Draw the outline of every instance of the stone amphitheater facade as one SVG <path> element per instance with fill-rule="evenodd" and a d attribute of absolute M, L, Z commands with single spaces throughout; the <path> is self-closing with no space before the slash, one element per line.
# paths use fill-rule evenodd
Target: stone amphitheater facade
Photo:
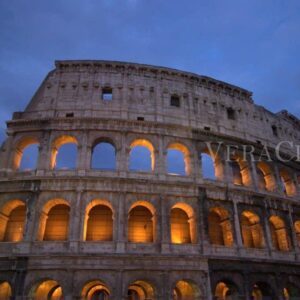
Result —
<path fill-rule="evenodd" d="M 253 103 L 252 94 L 247 90 L 207 77 L 172 69 L 141 64 L 105 61 L 57 61 L 54 70 L 47 75 L 24 112 L 16 112 L 7 124 L 7 138 L 2 146 L 0 156 L 0 299 L 50 299 L 181 300 L 216 299 L 300 299 L 300 163 L 293 155 L 299 154 L 300 132 L 300 121 L 286 110 L 275 114 Z M 115 170 L 92 169 L 91 164 L 94 147 L 102 143 L 112 144 L 115 156 Z M 61 147 L 69 143 L 77 145 L 76 169 L 56 169 L 56 159 Z M 130 170 L 130 156 L 135 147 L 145 147 L 151 155 L 151 168 L 147 171 Z M 168 172 L 167 158 L 170 150 L 181 152 L 185 168 L 184 173 L 179 175 Z M 39 146 L 36 169 L 24 170 L 20 168 L 26 148 L 33 144 Z M 208 155 L 214 163 L 215 179 L 204 177 L 203 155 Z M 252 155 L 243 156 L 245 144 L 252 149 Z"/>

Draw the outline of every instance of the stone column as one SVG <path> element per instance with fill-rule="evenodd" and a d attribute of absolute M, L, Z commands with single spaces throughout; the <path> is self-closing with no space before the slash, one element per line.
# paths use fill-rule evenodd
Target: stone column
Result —
<path fill-rule="evenodd" d="M 277 185 L 277 190 L 280 194 L 281 195 L 285 195 L 284 190 L 284 188 L 281 178 L 278 166 L 277 164 L 274 164 L 274 172 L 275 178 Z"/>
<path fill-rule="evenodd" d="M 85 130 L 81 135 L 81 138 L 78 145 L 77 162 L 77 168 L 80 175 L 84 175 L 87 169 L 88 170 L 89 170 L 91 166 L 91 154 L 92 148 L 91 150 L 91 145 L 88 145 L 88 134 Z"/>
<path fill-rule="evenodd" d="M 126 211 L 125 206 L 126 197 L 124 193 L 119 195 L 118 207 L 117 224 L 117 228 L 116 247 L 116 252 L 120 253 L 124 253 L 125 252 L 126 242 L 126 234 L 125 230 L 129 229 L 128 228 L 128 216 Z"/>
<path fill-rule="evenodd" d="M 291 233 L 291 240 L 292 244 L 291 246 L 293 247 L 294 251 L 299 252 L 300 249 L 299 248 L 298 242 L 295 229 L 294 226 L 292 214 L 292 206 L 290 205 L 288 205 L 289 213 L 289 225 Z M 289 233 L 288 226 L 287 228 L 287 234 Z M 290 236 L 289 234 L 288 236 Z"/>
<path fill-rule="evenodd" d="M 274 248 L 272 244 L 272 240 L 270 228 L 269 217 L 269 213 L 267 211 L 267 206 L 265 206 L 266 211 L 264 215 L 266 216 L 263 219 L 264 229 L 266 236 L 266 244 L 269 251 L 270 256 Z"/>
<path fill-rule="evenodd" d="M 238 248 L 242 248 L 243 247 L 243 243 L 242 238 L 240 224 L 239 213 L 237 205 L 236 200 L 233 200 L 234 212 L 234 223 L 236 239 L 237 244 Z"/>
<path fill-rule="evenodd" d="M 166 168 L 166 154 L 167 154 L 164 148 L 164 138 L 161 136 L 159 136 L 158 139 L 158 149 L 156 167 L 157 173 L 160 179 L 165 179 L 167 171 Z"/>
<path fill-rule="evenodd" d="M 160 239 L 161 245 L 161 252 L 164 253 L 168 253 L 170 250 L 171 237 L 170 234 L 170 213 L 167 209 L 167 207 L 168 201 L 165 201 L 165 199 L 161 197 L 160 198 L 160 220 L 161 224 L 160 228 L 161 232 L 161 241 Z"/>
<path fill-rule="evenodd" d="M 39 155 L 37 165 L 37 175 L 42 175 L 45 171 L 50 169 L 50 155 L 51 151 L 50 136 L 50 131 L 46 131 L 43 136 L 43 137 L 40 142 L 39 149 Z"/>

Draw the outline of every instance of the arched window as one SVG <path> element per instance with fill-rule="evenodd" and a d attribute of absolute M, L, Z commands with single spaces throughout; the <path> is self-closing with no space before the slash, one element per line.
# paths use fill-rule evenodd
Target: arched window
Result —
<path fill-rule="evenodd" d="M 138 300 L 155 299 L 155 296 L 154 289 L 151 284 L 145 281 L 139 280 L 136 281 L 129 285 L 128 290 L 128 292 L 127 297 L 128 295 L 128 300 Z"/>
<path fill-rule="evenodd" d="M 62 136 L 57 139 L 54 142 L 52 146 L 51 157 L 51 168 L 54 169 L 75 169 L 76 167 L 77 155 L 77 141 L 74 137 L 70 136 Z"/>
<path fill-rule="evenodd" d="M 50 241 L 64 241 L 68 240 L 69 228 L 69 221 L 70 209 L 69 205 L 65 200 L 61 199 L 56 199 L 50 201 L 45 205 L 41 214 L 40 222 L 39 235 L 39 240 Z"/>
<path fill-rule="evenodd" d="M 201 154 L 202 169 L 203 177 L 204 178 L 218 180 L 223 180 L 224 176 L 224 171 L 223 164 L 221 158 L 218 154 L 219 149 L 215 150 L 216 149 L 210 149 L 206 148 Z"/>
<path fill-rule="evenodd" d="M 281 217 L 277 216 L 271 216 L 269 220 L 271 233 L 273 247 L 277 250 L 280 251 L 288 251 L 290 250 L 289 243 L 289 239 L 286 228 L 285 223 Z"/>
<path fill-rule="evenodd" d="M 0 241 L 9 242 L 17 242 L 23 240 L 23 234 L 26 216 L 26 208 L 25 203 L 19 200 L 12 200 L 5 204 L 2 208 L 0 214 Z"/>
<path fill-rule="evenodd" d="M 249 168 L 248 163 L 245 159 L 237 155 L 232 158 L 231 157 L 230 163 L 232 171 L 233 179 L 233 183 L 236 185 L 240 185 L 249 186 L 252 184 L 251 173 Z"/>
<path fill-rule="evenodd" d="M 201 294 L 199 288 L 193 283 L 189 281 L 181 280 L 177 282 L 175 287 L 172 292 L 173 300 L 194 300 L 203 299 L 201 296 Z"/>
<path fill-rule="evenodd" d="M 267 283 L 259 282 L 254 284 L 252 290 L 251 295 L 253 300 L 259 300 L 270 299 L 274 299 L 274 294 L 271 289 L 269 285 Z"/>
<path fill-rule="evenodd" d="M 191 243 L 191 236 L 190 231 L 189 218 L 187 214 L 183 209 L 179 208 L 173 208 L 171 211 L 171 239 L 172 243 L 178 244 L 187 243 Z"/>
<path fill-rule="evenodd" d="M 62 289 L 58 282 L 54 280 L 47 280 L 38 284 L 33 287 L 30 293 L 29 299 L 38 300 L 62 300 L 63 298 L 63 294 Z"/>
<path fill-rule="evenodd" d="M 82 290 L 81 295 L 81 299 L 84 300 L 109 300 L 110 292 L 110 291 L 106 285 L 101 281 L 97 280 L 95 280 L 87 283 Z"/>
<path fill-rule="evenodd" d="M 129 169 L 133 171 L 153 171 L 154 169 L 155 161 L 154 148 L 152 144 L 148 141 L 143 139 L 139 139 L 134 141 L 130 144 L 130 148 Z"/>
<path fill-rule="evenodd" d="M 244 211 L 241 215 L 241 230 L 243 241 L 244 247 L 249 248 L 263 248 L 264 246 L 264 242 L 263 229 L 262 229 L 258 215 L 250 211 Z"/>
<path fill-rule="evenodd" d="M 10 284 L 6 281 L 4 282 L 0 282 L 0 299 L 3 300 L 7 300 L 11 299 L 12 295 L 12 292 Z"/>
<path fill-rule="evenodd" d="M 296 234 L 298 245 L 300 248 L 300 220 L 297 220 L 294 224 L 294 226 Z"/>
<path fill-rule="evenodd" d="M 280 171 L 280 175 L 284 189 L 284 191 L 287 196 L 294 196 L 296 193 L 296 188 L 291 175 L 290 175 L 289 171 L 285 169 L 281 169 Z"/>
<path fill-rule="evenodd" d="M 154 215 L 149 208 L 143 205 L 139 205 L 137 204 L 131 208 L 129 212 L 128 227 L 128 241 L 136 243 L 152 243 L 154 240 Z"/>
<path fill-rule="evenodd" d="M 168 146 L 167 153 L 167 170 L 168 174 L 177 175 L 190 175 L 190 155 L 188 150 L 184 145 L 177 143 L 173 143 Z"/>
<path fill-rule="evenodd" d="M 218 282 L 215 288 L 215 299 L 218 300 L 224 300 L 239 299 L 243 299 L 238 297 L 240 297 L 237 287 L 235 285 L 229 281 L 222 281 Z"/>
<path fill-rule="evenodd" d="M 38 158 L 39 152 L 39 144 L 38 140 L 34 137 L 28 137 L 24 139 L 18 144 L 18 145 L 15 151 L 14 158 L 14 168 L 17 170 L 22 170 L 24 171 L 36 169 L 37 165 Z"/>
<path fill-rule="evenodd" d="M 215 169 L 214 162 L 211 156 L 205 153 L 203 153 L 201 154 L 202 166 L 203 178 L 207 179 L 211 179 L 215 180 L 216 178 L 215 173 Z"/>
<path fill-rule="evenodd" d="M 210 243 L 216 245 L 232 246 L 233 244 L 233 237 L 231 221 L 230 220 L 228 211 L 221 207 L 216 207 L 211 209 L 210 209 L 208 217 L 208 228 Z"/>
<path fill-rule="evenodd" d="M 94 145 L 92 152 L 92 163 L 91 165 L 92 169 L 111 170 L 115 170 L 116 168 L 116 152 L 115 148 L 113 144 L 109 142 L 100 142 Z"/>
<path fill-rule="evenodd" d="M 87 218 L 86 241 L 113 241 L 113 216 L 112 211 L 110 207 L 104 204 L 97 204 L 91 208 L 87 213 Z"/>
<path fill-rule="evenodd" d="M 276 180 L 272 170 L 270 166 L 265 162 L 258 162 L 256 166 L 257 166 L 258 184 L 258 186 L 260 190 L 275 191 L 276 189 Z"/>

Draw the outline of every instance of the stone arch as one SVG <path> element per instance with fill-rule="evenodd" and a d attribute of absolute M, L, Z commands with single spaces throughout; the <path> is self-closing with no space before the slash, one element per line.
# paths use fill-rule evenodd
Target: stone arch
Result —
<path fill-rule="evenodd" d="M 90 280 L 92 281 L 88 281 L 84 286 L 81 292 L 81 299 L 84 300 L 93 300 L 97 299 L 102 300 L 108 300 L 111 294 L 110 290 L 104 282 L 99 280 Z"/>
<path fill-rule="evenodd" d="M 42 209 L 40 219 L 38 236 L 38 240 L 43 241 L 41 240 L 48 241 L 64 241 L 68 239 L 69 229 L 69 224 L 70 204 L 66 200 L 57 198 L 59 199 L 53 199 L 47 202 Z"/>
<path fill-rule="evenodd" d="M 60 147 L 66 144 L 74 144 L 77 146 L 78 146 L 78 142 L 76 138 L 74 136 L 68 135 L 62 135 L 54 140 L 52 143 L 51 150 L 50 167 L 51 169 L 55 169 L 57 161 L 57 157 Z M 76 165 L 76 158 L 74 158 L 74 165 Z"/>
<path fill-rule="evenodd" d="M 237 154 L 236 154 L 231 157 L 230 163 L 232 171 L 233 177 L 233 183 L 236 185 L 251 186 L 252 184 L 252 178 L 251 173 L 248 162 L 246 159 L 241 156 Z"/>
<path fill-rule="evenodd" d="M 258 184 L 260 188 L 261 189 L 265 189 L 268 191 L 275 191 L 277 186 L 276 181 L 276 179 L 273 171 L 271 167 L 267 162 L 261 161 L 257 163 L 257 170 L 261 172 L 259 173 L 258 171 Z"/>
<path fill-rule="evenodd" d="M 300 288 L 294 284 L 292 283 L 287 283 L 283 289 L 283 296 L 285 300 L 299 300 L 300 298 Z"/>
<path fill-rule="evenodd" d="M 282 168 L 280 171 L 280 175 L 283 185 L 284 189 L 284 193 L 288 196 L 294 196 L 296 193 L 296 188 L 295 184 L 293 180 L 293 178 L 289 171 L 285 168 Z"/>
<path fill-rule="evenodd" d="M 84 226 L 84 235 L 83 240 L 90 241 L 112 241 L 113 239 L 114 214 L 114 210 L 110 202 L 106 200 L 102 199 L 93 199 L 87 206 L 85 211 Z"/>
<path fill-rule="evenodd" d="M 156 299 L 155 290 L 152 284 L 147 281 L 143 280 L 137 280 L 129 284 L 127 294 L 128 300 L 154 300 Z"/>
<path fill-rule="evenodd" d="M 216 285 L 214 290 L 214 294 L 215 300 L 228 300 L 239 299 L 240 295 L 239 289 L 238 289 L 237 285 L 230 280 L 224 279 L 219 281 L 218 281 Z"/>
<path fill-rule="evenodd" d="M 251 292 L 251 296 L 253 300 L 270 300 L 274 299 L 274 292 L 269 284 L 265 282 L 256 282 L 253 286 Z"/>
<path fill-rule="evenodd" d="M 62 300 L 63 298 L 63 291 L 61 286 L 56 280 L 50 279 L 45 279 L 47 280 L 40 281 L 34 285 L 33 286 L 30 290 L 28 297 L 31 300 Z"/>
<path fill-rule="evenodd" d="M 233 246 L 233 242 L 234 242 L 233 236 L 232 225 L 230 220 L 230 216 L 229 211 L 222 207 L 212 207 L 214 208 L 210 208 L 208 218 L 208 231 L 210 242 L 211 244 L 229 246 L 229 247 Z"/>
<path fill-rule="evenodd" d="M 7 281 L 0 281 L 0 299 L 3 300 L 7 300 L 11 299 L 12 295 L 12 289 L 10 283 Z"/>
<path fill-rule="evenodd" d="M 193 281 L 184 279 L 176 282 L 176 283 L 172 290 L 172 300 L 198 300 L 203 299 L 202 296 L 201 290 L 199 288 Z"/>
<path fill-rule="evenodd" d="M 91 163 L 90 165 L 92 169 L 111 170 L 115 170 L 117 161 L 116 158 L 116 145 L 114 141 L 110 138 L 106 137 L 100 137 L 102 138 L 98 138 L 93 142 L 91 150 L 92 153 L 91 158 Z M 109 161 L 103 162 L 105 161 L 100 161 L 99 158 L 104 156 L 109 158 Z"/>
<path fill-rule="evenodd" d="M 151 168 L 149 169 L 147 168 L 139 170 L 140 171 L 154 171 L 155 165 L 155 149 L 152 143 L 147 139 L 134 139 L 130 144 L 129 163 L 129 169 L 131 169 L 131 165 L 133 157 L 132 158 L 133 152 L 135 147 L 142 147 L 146 148 L 149 152 L 149 157 L 151 164 Z M 135 167 L 134 170 L 136 170 Z"/>
<path fill-rule="evenodd" d="M 178 151 L 182 154 L 183 158 L 184 168 L 184 174 L 179 174 L 171 172 L 169 171 L 172 171 L 171 165 L 167 163 L 167 169 L 169 174 L 180 175 L 190 175 L 191 173 L 191 157 L 189 149 L 184 144 L 176 142 L 172 143 L 170 143 L 167 147 L 167 161 L 168 163 L 169 150 L 174 150 Z"/>
<path fill-rule="evenodd" d="M 300 220 L 296 220 L 298 221 L 295 221 L 294 226 L 295 231 L 298 245 L 299 248 L 300 246 Z"/>
<path fill-rule="evenodd" d="M 206 167 L 204 164 L 203 155 L 203 154 L 207 156 L 211 159 L 213 165 L 214 171 L 213 169 L 214 174 L 214 178 L 221 181 L 222 180 L 224 179 L 224 168 L 221 157 L 220 156 L 217 151 L 212 148 L 208 149 L 207 147 L 201 152 L 202 172 L 204 178 L 206 177 L 204 171 Z"/>
<path fill-rule="evenodd" d="M 0 214 L 0 241 L 9 242 L 17 242 L 22 240 L 23 236 L 26 218 L 26 204 L 22 201 L 17 199 L 8 201 L 1 207 Z"/>
<path fill-rule="evenodd" d="M 193 208 L 187 204 L 182 202 L 178 202 L 171 207 L 170 214 L 170 221 L 171 239 L 172 243 L 178 244 L 187 243 L 193 243 L 193 244 L 197 242 L 197 228 L 196 215 Z"/>
<path fill-rule="evenodd" d="M 290 249 L 289 237 L 288 235 L 286 226 L 284 221 L 281 217 L 273 215 L 269 218 L 270 230 L 271 232 L 272 244 L 274 248 L 275 249 L 279 251 L 289 251 Z"/>
<path fill-rule="evenodd" d="M 128 241 L 136 243 L 153 243 L 156 239 L 155 231 L 156 225 L 155 210 L 154 206 L 150 203 L 146 201 L 137 201 L 132 204 L 129 210 L 128 217 Z"/>
<path fill-rule="evenodd" d="M 263 248 L 265 245 L 263 230 L 261 225 L 259 216 L 255 213 L 247 210 L 242 212 L 240 221 L 241 223 L 241 231 L 244 247 L 249 248 Z"/>
<path fill-rule="evenodd" d="M 15 149 L 14 153 L 13 162 L 13 166 L 15 170 L 18 170 L 20 168 L 24 152 L 28 146 L 35 145 L 39 146 L 40 144 L 38 138 L 33 136 L 29 136 L 27 137 L 23 137 L 18 143 Z M 35 157 L 34 161 L 36 166 L 37 164 L 38 157 Z"/>

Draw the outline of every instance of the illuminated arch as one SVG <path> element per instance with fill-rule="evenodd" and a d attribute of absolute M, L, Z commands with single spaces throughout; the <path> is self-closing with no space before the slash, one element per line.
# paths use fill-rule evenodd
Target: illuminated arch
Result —
<path fill-rule="evenodd" d="M 299 248 L 300 246 L 300 220 L 296 220 L 298 221 L 295 221 L 294 226 L 297 239 L 298 245 Z"/>
<path fill-rule="evenodd" d="M 271 233 L 273 247 L 277 250 L 282 251 L 288 251 L 290 250 L 289 239 L 287 232 L 286 226 L 284 221 L 281 217 L 272 215 L 269 219 L 269 221 Z"/>
<path fill-rule="evenodd" d="M 153 287 L 149 282 L 141 280 L 138 280 L 129 285 L 128 290 L 128 300 L 140 300 L 155 299 L 155 291 Z"/>
<path fill-rule="evenodd" d="M 155 227 L 156 229 L 155 210 L 153 205 L 146 201 L 136 201 L 131 207 L 129 211 L 128 222 L 128 241 L 136 243 L 150 243 L 154 242 L 155 238 Z"/>
<path fill-rule="evenodd" d="M 2 282 L 0 282 L 0 299 L 3 300 L 7 300 L 11 299 L 12 295 L 12 290 L 10 284 L 6 281 Z"/>
<path fill-rule="evenodd" d="M 85 284 L 85 285 L 82 290 L 81 295 L 81 299 L 84 300 L 92 300 L 96 299 L 103 300 L 108 300 L 110 295 L 111 294 L 109 289 L 106 284 L 99 280 L 94 280 Z"/>
<path fill-rule="evenodd" d="M 63 298 L 63 293 L 62 288 L 57 281 L 50 279 L 41 282 L 33 286 L 33 287 L 30 292 L 29 297 L 30 300 L 62 300 Z"/>
<path fill-rule="evenodd" d="M 244 247 L 249 248 L 262 248 L 265 246 L 264 243 L 264 238 L 263 231 L 262 227 L 260 223 L 260 219 L 258 215 L 250 211 L 243 211 L 241 215 L 241 230 L 243 241 Z"/>
<path fill-rule="evenodd" d="M 283 295 L 285 300 L 295 300 L 300 299 L 300 288 L 295 285 L 290 283 L 289 282 L 283 290 Z"/>
<path fill-rule="evenodd" d="M 221 157 L 219 156 L 215 150 L 211 149 L 210 150 L 206 148 L 201 153 L 202 169 L 203 177 L 205 178 L 209 178 L 209 176 L 205 176 L 205 171 L 208 167 L 209 169 L 213 168 L 213 170 L 210 170 L 209 173 L 213 172 L 214 174 L 214 178 L 212 179 L 223 180 L 224 176 L 224 169 Z"/>
<path fill-rule="evenodd" d="M 254 284 L 251 293 L 252 299 L 255 300 L 273 299 L 274 294 L 271 288 L 268 283 L 262 282 L 258 282 Z"/>
<path fill-rule="evenodd" d="M 172 243 L 178 244 L 187 243 L 196 243 L 196 223 L 195 216 L 193 208 L 189 205 L 185 203 L 176 203 L 171 209 L 170 219 L 171 239 Z"/>
<path fill-rule="evenodd" d="M 84 235 L 83 239 L 89 241 L 113 241 L 113 208 L 110 202 L 106 200 L 100 199 L 95 199 L 89 203 L 86 208 L 85 216 L 84 231 Z"/>
<path fill-rule="evenodd" d="M 2 206 L 0 213 L 0 241 L 9 242 L 17 242 L 22 240 L 26 217 L 26 206 L 24 202 L 20 200 L 11 200 Z"/>
<path fill-rule="evenodd" d="M 116 148 L 114 143 L 111 139 L 107 138 L 98 138 L 93 144 L 92 149 L 92 153 L 91 168 L 94 169 L 111 170 L 115 170 L 116 168 Z"/>
<path fill-rule="evenodd" d="M 240 156 L 238 155 L 234 155 L 231 159 L 230 164 L 232 169 L 233 177 L 233 183 L 237 185 L 251 186 L 252 184 L 251 172 L 247 161 Z"/>
<path fill-rule="evenodd" d="M 261 189 L 265 189 L 268 191 L 275 191 L 276 189 L 276 181 L 275 176 L 269 164 L 265 162 L 261 161 L 257 163 L 258 175 L 258 181 L 259 186 Z"/>
<path fill-rule="evenodd" d="M 208 230 L 210 242 L 211 244 L 228 246 L 232 246 L 233 244 L 233 235 L 229 212 L 225 209 L 221 207 L 214 207 L 210 209 L 208 217 Z"/>
<path fill-rule="evenodd" d="M 238 289 L 236 285 L 230 281 L 226 280 L 222 280 L 216 284 L 214 295 L 216 300 L 224 300 L 239 299 L 239 293 Z"/>
<path fill-rule="evenodd" d="M 30 136 L 22 139 L 18 144 L 15 150 L 14 157 L 13 161 L 14 169 L 17 170 L 20 168 L 24 152 L 28 146 L 35 145 L 39 146 L 39 140 L 35 137 Z M 36 156 L 33 160 L 35 164 L 35 168 L 36 166 L 38 157 Z"/>
<path fill-rule="evenodd" d="M 284 187 L 284 191 L 287 196 L 294 196 L 296 193 L 296 188 L 293 180 L 291 175 L 287 169 L 281 169 L 280 172 L 280 176 Z"/>
<path fill-rule="evenodd" d="M 142 147 L 146 148 L 149 152 L 151 163 L 151 171 L 153 171 L 155 167 L 155 150 L 151 142 L 146 139 L 135 139 L 130 145 L 130 161 L 129 166 L 131 169 L 132 159 L 135 158 L 131 155 L 133 155 L 133 151 L 135 147 Z M 146 169 L 142 169 L 142 171 L 149 171 Z"/>
<path fill-rule="evenodd" d="M 172 168 L 174 166 L 169 164 L 171 163 L 168 161 L 167 165 L 167 169 L 169 174 L 180 175 L 190 175 L 191 173 L 191 162 L 190 153 L 187 147 L 184 145 L 180 143 L 172 143 L 168 145 L 167 150 L 167 158 L 169 161 L 168 157 L 169 155 L 169 150 L 174 150 L 178 151 L 182 154 L 183 158 L 184 168 L 184 174 L 179 174 L 176 172 L 172 172 Z"/>
<path fill-rule="evenodd" d="M 68 239 L 69 229 L 69 223 L 70 205 L 66 200 L 62 199 L 54 199 L 49 201 L 45 204 L 41 213 L 40 220 L 39 232 L 38 237 L 39 240 L 54 241 L 65 241 Z"/>
<path fill-rule="evenodd" d="M 54 169 L 56 166 L 57 161 L 57 157 L 60 147 L 66 144 L 75 144 L 77 147 L 78 143 L 78 142 L 76 138 L 72 136 L 67 135 L 63 135 L 53 141 L 55 142 L 52 143 L 51 154 L 50 165 L 51 169 Z M 76 165 L 76 158 L 74 158 L 74 165 Z"/>
<path fill-rule="evenodd" d="M 181 280 L 179 281 L 178 281 L 173 289 L 172 294 L 172 300 L 198 300 L 202 299 L 200 290 L 195 283 L 192 282 L 188 280 Z"/>

